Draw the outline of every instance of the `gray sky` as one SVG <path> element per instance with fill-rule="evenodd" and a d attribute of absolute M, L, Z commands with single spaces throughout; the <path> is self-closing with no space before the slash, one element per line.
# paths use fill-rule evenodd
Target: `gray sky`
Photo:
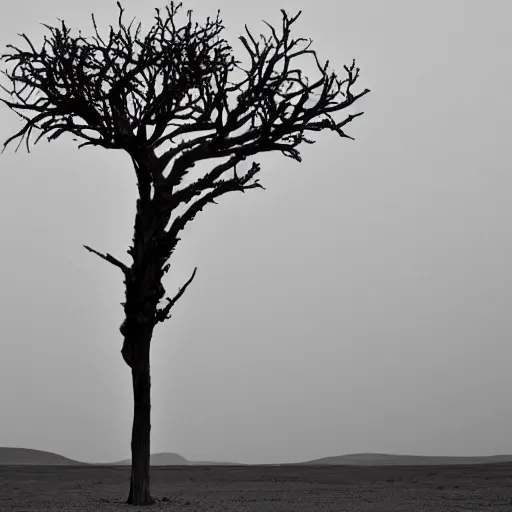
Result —
<path fill-rule="evenodd" d="M 175 451 L 190 459 L 228 460 L 250 463 L 290 462 L 353 452 L 384 452 L 432 455 L 488 455 L 512 452 L 511 355 L 512 231 L 510 118 L 512 114 L 509 22 L 512 8 L 508 1 L 289 1 L 283 2 L 226 0 L 212 2 L 186 1 L 198 22 L 220 9 L 228 38 L 245 64 L 247 56 L 236 39 L 246 22 L 255 33 L 268 33 L 262 19 L 279 28 L 281 7 L 292 13 L 304 9 L 291 34 L 312 38 L 319 56 L 341 74 L 353 57 L 362 69 L 360 87 L 373 89 L 359 104 L 366 113 L 349 127 L 353 142 L 326 132 L 313 134 L 318 143 L 302 148 L 302 165 L 277 153 L 261 157 L 265 190 L 225 196 L 202 212 L 186 232 L 173 258 L 173 271 L 165 284 L 171 295 L 198 265 L 197 278 L 175 308 L 173 318 L 157 327 L 152 347 L 152 452 Z M 12 144 L 1 157 L 0 228 L 3 249 L 0 270 L 0 336 L 3 342 L 0 363 L 0 445 L 50 450 L 86 462 L 112 461 L 129 456 L 132 415 L 131 375 L 120 354 L 123 290 L 120 271 L 83 249 L 83 243 L 130 261 L 126 251 L 131 242 L 136 193 L 134 172 L 127 154 L 90 147 L 79 150 L 69 136 L 51 144 L 41 141 L 29 154 Z M 93 31 L 89 13 L 94 12 L 103 31 L 118 19 L 115 1 L 17 0 L 0 20 L 0 44 L 24 44 L 16 34 L 24 31 L 39 42 L 45 30 L 38 23 L 56 24 L 58 17 L 88 35 Z M 125 0 L 127 20 L 135 16 L 147 25 L 154 13 L 147 2 Z M 0 127 L 2 142 L 22 125 L 16 116 L 3 106 Z M 306 62 L 312 79 L 317 76 L 310 60 Z"/>

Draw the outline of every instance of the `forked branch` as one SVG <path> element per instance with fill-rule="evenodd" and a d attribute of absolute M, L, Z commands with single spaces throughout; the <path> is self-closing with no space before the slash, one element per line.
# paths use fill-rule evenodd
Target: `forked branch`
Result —
<path fill-rule="evenodd" d="M 197 267 L 195 267 L 193 272 L 191 276 L 183 286 L 179 290 L 177 294 L 172 298 L 165 298 L 168 302 L 166 306 L 161 309 L 157 310 L 156 315 L 156 322 L 162 322 L 171 317 L 170 311 L 175 304 L 181 297 L 185 292 L 187 288 L 191 283 L 195 276 L 197 271 Z"/>

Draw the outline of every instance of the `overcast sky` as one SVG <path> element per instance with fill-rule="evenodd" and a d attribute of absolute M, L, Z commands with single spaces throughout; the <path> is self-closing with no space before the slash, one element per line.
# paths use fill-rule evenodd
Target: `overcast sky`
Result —
<path fill-rule="evenodd" d="M 318 143 L 302 147 L 302 165 L 277 153 L 263 155 L 261 179 L 266 189 L 225 196 L 198 215 L 178 246 L 166 287 L 172 295 L 197 265 L 197 277 L 175 309 L 171 320 L 157 326 L 152 346 L 152 452 L 174 451 L 191 460 L 221 460 L 254 463 L 290 462 L 356 452 L 438 455 L 488 455 L 512 452 L 511 306 L 512 302 L 512 184 L 510 130 L 512 99 L 510 2 L 504 1 L 291 1 L 189 0 L 182 11 L 191 8 L 200 23 L 220 9 L 228 39 L 245 65 L 248 57 L 237 39 L 246 23 L 257 34 L 269 34 L 264 20 L 280 28 L 280 7 L 292 14 L 304 10 L 291 34 L 314 39 L 312 48 L 342 76 L 343 65 L 355 58 L 362 71 L 359 87 L 373 90 L 359 104 L 366 114 L 349 125 L 354 142 L 326 132 L 312 134 Z M 29 153 L 13 144 L 0 156 L 0 229 L 2 257 L 0 268 L 0 407 L 0 445 L 48 450 L 85 462 L 106 462 L 129 457 L 133 405 L 130 373 L 120 354 L 124 291 L 120 271 L 82 248 L 84 243 L 130 262 L 126 250 L 131 243 L 136 197 L 135 175 L 128 154 L 89 147 L 80 150 L 70 135 L 50 144 L 44 139 Z M 24 44 L 16 33 L 25 32 L 40 44 L 45 30 L 39 23 L 58 24 L 57 17 L 90 36 L 92 11 L 104 33 L 118 18 L 114 0 L 17 0 L 0 20 L 0 44 Z M 146 30 L 154 15 L 149 1 L 124 0 L 127 20 L 137 16 Z M 16 115 L 2 105 L 0 123 L 1 142 L 22 126 Z M 305 60 L 306 74 L 317 77 L 312 61 Z"/>

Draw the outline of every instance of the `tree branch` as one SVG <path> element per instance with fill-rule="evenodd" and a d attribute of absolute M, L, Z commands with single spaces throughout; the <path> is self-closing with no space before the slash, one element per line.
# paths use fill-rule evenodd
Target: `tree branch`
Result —
<path fill-rule="evenodd" d="M 199 180 L 195 190 L 193 187 L 189 192 L 189 202 L 195 194 L 196 195 L 207 190 L 210 190 L 189 206 L 185 213 L 175 218 L 170 227 L 168 232 L 162 235 L 163 243 L 168 243 L 172 245 L 173 241 L 177 238 L 180 231 L 184 229 L 185 225 L 192 221 L 199 212 L 209 203 L 217 204 L 215 199 L 228 192 L 235 191 L 240 191 L 245 193 L 245 190 L 256 188 L 265 189 L 257 180 L 250 182 L 261 169 L 260 163 L 253 162 L 251 167 L 244 176 L 238 176 L 235 169 L 231 179 L 217 180 L 212 185 L 202 184 Z M 235 168 L 236 164 L 231 163 L 231 167 Z"/>
<path fill-rule="evenodd" d="M 280 151 L 286 156 L 300 161 L 300 154 L 296 147 L 303 142 L 314 143 L 303 136 L 305 131 L 333 130 L 345 138 L 351 138 L 341 130 L 342 126 L 362 113 L 353 115 L 341 123 L 336 123 L 329 114 L 348 107 L 367 93 L 368 89 L 356 94 L 350 91 L 360 75 L 354 61 L 344 68 L 348 76 L 343 81 L 328 71 L 329 60 L 322 66 L 308 39 L 291 37 L 291 28 L 302 12 L 290 17 L 283 9 L 280 33 L 267 23 L 272 35 L 257 40 L 245 25 L 246 35 L 239 37 L 250 58 L 250 69 L 243 69 L 233 57 L 231 46 L 220 36 L 224 27 L 218 15 L 201 27 L 192 24 L 190 10 L 186 25 L 178 27 L 173 20 L 182 4 L 171 1 L 165 12 L 156 9 L 155 23 L 144 38 L 139 37 L 141 24 L 132 32 L 132 23 L 125 27 L 123 20 L 124 10 L 119 2 L 118 28 L 110 27 L 110 35 L 102 40 L 93 15 L 94 37 L 73 36 L 63 21 L 58 27 L 45 26 L 52 34 L 38 51 L 25 34 L 21 35 L 31 50 L 25 51 L 10 45 L 11 53 L 2 55 L 0 60 L 14 64 L 14 69 L 6 74 L 13 86 L 11 92 L 2 87 L 15 101 L 1 100 L 25 121 L 24 127 L 6 141 L 3 149 L 14 139 L 26 140 L 27 150 L 34 129 L 42 131 L 35 143 L 45 134 L 52 141 L 67 132 L 84 140 L 78 147 L 90 145 L 126 150 L 133 159 L 138 179 L 143 174 L 169 198 L 173 190 L 199 161 L 211 158 L 254 155 L 259 152 Z M 309 83 L 294 59 L 301 56 L 312 56 L 320 73 L 320 78 Z M 157 158 L 155 151 L 165 143 L 189 133 L 195 137 L 176 144 Z M 243 71 L 246 78 L 236 83 L 227 80 L 235 67 Z M 236 93 L 236 107 L 228 106 L 229 93 Z M 311 96 L 319 96 L 316 105 L 305 107 Z M 173 159 L 172 167 L 166 179 L 162 174 Z M 197 190 L 211 187 L 210 177 Z M 153 127 L 152 136 L 148 135 L 148 127 Z M 173 209 L 180 201 L 171 201 Z M 33 111 L 32 119 L 24 114 Z M 86 131 L 92 131 L 99 136 L 94 137 Z"/>
<path fill-rule="evenodd" d="M 41 115 L 32 119 L 24 117 L 27 126 L 5 142 L 5 146 L 18 137 L 25 139 L 28 151 L 31 133 L 34 128 L 42 131 L 42 135 L 54 132 L 51 141 L 63 134 L 62 123 L 72 127 L 74 134 L 86 140 L 85 144 L 129 150 L 135 145 L 155 147 L 168 139 L 160 137 L 174 119 L 182 118 L 201 123 L 209 121 L 218 99 L 212 85 L 213 74 L 221 77 L 236 64 L 230 46 L 219 36 L 224 28 L 219 18 L 208 20 L 204 27 L 194 26 L 189 18 L 188 23 L 180 28 L 175 25 L 174 19 L 181 5 L 171 1 L 171 5 L 166 7 L 167 18 L 157 9 L 156 22 L 144 39 L 139 38 L 141 24 L 132 32 L 132 23 L 126 27 L 123 20 L 124 10 L 119 2 L 118 30 L 111 26 L 108 39 L 101 38 L 93 15 L 94 37 L 74 36 L 63 21 L 58 27 L 45 26 L 50 32 L 50 37 L 45 36 L 42 48 L 38 51 L 25 34 L 20 34 L 32 51 L 25 51 L 9 44 L 11 53 L 1 55 L 0 60 L 15 64 L 11 73 L 5 73 L 12 83 L 12 90 L 6 91 L 17 101 L 6 104 L 22 117 L 16 109 L 33 110 Z M 74 123 L 77 117 L 86 121 L 88 129 L 96 131 L 100 137 L 83 136 L 84 126 Z M 148 142 L 145 129 L 154 125 L 154 132 Z M 200 91 L 199 99 L 191 97 L 194 88 Z M 30 101 L 34 92 L 42 95 L 34 102 Z"/>
<path fill-rule="evenodd" d="M 197 267 L 195 267 L 193 272 L 191 276 L 185 284 L 181 287 L 176 295 L 172 299 L 166 298 L 168 302 L 166 306 L 161 309 L 157 310 L 156 315 L 156 322 L 162 322 L 167 319 L 171 318 L 170 311 L 175 304 L 184 293 L 196 275 Z"/>
<path fill-rule="evenodd" d="M 130 270 L 129 267 L 108 253 L 103 254 L 97 251 L 86 245 L 84 245 L 84 249 L 85 248 L 90 252 L 100 257 L 106 261 L 121 269 L 125 275 L 129 275 L 128 274 Z"/>
<path fill-rule="evenodd" d="M 236 90 L 248 80 L 249 85 L 246 91 L 240 92 L 237 107 L 230 111 L 226 105 L 226 122 L 218 126 L 215 134 L 195 138 L 175 148 L 169 150 L 161 157 L 163 166 L 169 164 L 172 158 L 177 157 L 163 187 L 169 195 L 194 165 L 204 159 L 242 154 L 246 156 L 266 151 L 280 151 L 286 156 L 301 162 L 301 156 L 296 147 L 303 142 L 314 143 L 304 137 L 304 132 L 330 129 L 342 137 L 353 139 L 340 129 L 363 112 L 352 115 L 338 124 L 331 117 L 329 113 L 347 108 L 367 93 L 368 89 L 354 95 L 350 90 L 359 76 L 359 70 L 353 61 L 350 67 L 344 66 L 348 76 L 344 81 L 339 80 L 334 73 L 327 75 L 328 61 L 322 66 L 319 62 L 315 52 L 309 49 L 310 41 L 304 49 L 291 53 L 291 49 L 306 40 L 302 39 L 289 40 L 290 26 L 300 15 L 289 19 L 283 10 L 283 34 L 280 40 L 271 26 L 274 41 L 265 39 L 265 48 L 261 52 L 258 44 L 246 28 L 254 49 L 245 37 L 240 37 L 251 57 L 252 67 L 250 71 L 244 70 L 249 79 L 232 88 Z M 303 78 L 300 69 L 290 69 L 291 59 L 304 54 L 312 54 L 322 77 L 311 85 Z M 322 89 L 315 106 L 306 108 L 305 104 L 318 88 Z M 235 136 L 231 135 L 249 122 L 251 126 L 246 132 Z M 278 72 L 274 68 L 283 60 L 284 71 Z M 184 125 L 177 130 L 194 131 Z M 175 206 L 181 203 L 176 196 Z M 300 90 L 287 92 L 294 87 Z M 342 95 L 342 102 L 337 99 L 338 95 Z M 257 127 L 256 120 L 261 121 Z"/>

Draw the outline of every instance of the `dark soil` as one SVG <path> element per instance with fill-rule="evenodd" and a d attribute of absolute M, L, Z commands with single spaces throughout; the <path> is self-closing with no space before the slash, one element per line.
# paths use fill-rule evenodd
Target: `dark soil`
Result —
<path fill-rule="evenodd" d="M 124 504 L 128 494 L 130 467 L 96 466 L 69 467 L 61 466 L 0 466 L 0 511 L 91 511 L 145 510 L 230 512 L 234 511 L 347 512 L 369 511 L 376 512 L 463 512 L 512 512 L 512 463 L 456 466 L 405 466 L 383 467 L 329 466 L 183 466 L 153 467 L 151 474 L 152 493 L 157 503 L 150 507 L 134 507 Z"/>

